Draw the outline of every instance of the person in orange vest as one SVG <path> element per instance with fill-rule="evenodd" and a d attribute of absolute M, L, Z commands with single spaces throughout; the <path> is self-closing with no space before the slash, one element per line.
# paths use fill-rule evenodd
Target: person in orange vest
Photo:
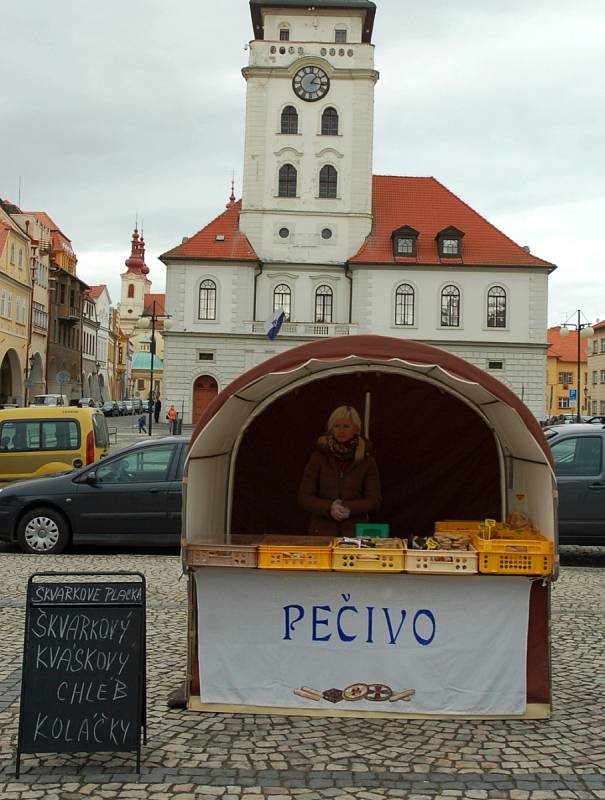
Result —
<path fill-rule="evenodd" d="M 177 413 L 175 408 L 172 403 L 167 414 L 167 418 L 169 421 L 169 431 L 171 435 L 173 434 L 175 425 L 174 424 L 177 418 Z"/>

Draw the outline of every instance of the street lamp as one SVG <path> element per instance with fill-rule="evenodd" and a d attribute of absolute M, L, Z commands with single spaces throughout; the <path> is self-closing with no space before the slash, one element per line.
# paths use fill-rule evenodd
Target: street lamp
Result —
<path fill-rule="evenodd" d="M 28 404 L 29 394 L 29 390 L 33 385 L 31 376 L 33 371 L 36 359 L 35 355 L 31 354 L 25 367 L 25 379 L 24 384 L 25 388 L 24 397 L 24 404 L 26 408 Z"/>
<path fill-rule="evenodd" d="M 169 329 L 171 325 L 170 319 L 171 315 L 167 314 L 158 314 L 156 311 L 156 302 L 158 301 L 153 300 L 151 313 L 143 312 L 142 317 L 136 322 L 136 327 L 146 329 L 149 325 L 149 320 L 151 320 L 151 333 L 150 352 L 151 356 L 150 365 L 150 379 L 149 402 L 148 413 L 149 411 L 149 420 L 148 435 L 151 436 L 152 432 L 153 410 L 153 396 L 154 392 L 153 387 L 154 363 L 154 358 L 156 349 L 155 332 L 156 323 L 158 319 L 164 319 L 164 329 Z"/>
<path fill-rule="evenodd" d="M 560 333 L 562 337 L 568 336 L 571 329 L 577 331 L 577 387 L 576 410 L 576 422 L 581 423 L 580 407 L 581 395 L 581 351 L 580 342 L 581 338 L 592 336 L 595 332 L 591 324 L 579 309 L 578 311 L 571 315 L 566 322 L 561 325 L 560 329 Z M 569 320 L 576 315 L 577 321 L 570 324 Z M 584 316 L 585 322 L 581 322 L 581 316 Z"/>

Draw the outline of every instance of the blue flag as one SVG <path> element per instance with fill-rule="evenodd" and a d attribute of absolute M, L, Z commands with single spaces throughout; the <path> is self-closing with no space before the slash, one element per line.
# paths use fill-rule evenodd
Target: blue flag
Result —
<path fill-rule="evenodd" d="M 276 310 L 271 318 L 265 322 L 265 331 L 268 338 L 272 340 L 277 336 L 285 319 L 285 313 L 282 307 Z"/>

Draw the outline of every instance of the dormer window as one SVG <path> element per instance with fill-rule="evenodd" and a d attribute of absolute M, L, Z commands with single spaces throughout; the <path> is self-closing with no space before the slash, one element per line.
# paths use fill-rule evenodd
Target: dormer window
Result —
<path fill-rule="evenodd" d="M 347 43 L 347 29 L 335 28 L 335 43 Z"/>
<path fill-rule="evenodd" d="M 461 258 L 462 253 L 461 249 L 464 232 L 452 226 L 451 226 L 437 233 L 436 239 L 438 243 L 439 256 L 442 258 Z"/>
<path fill-rule="evenodd" d="M 281 27 L 279 31 L 279 35 L 280 41 L 289 41 L 290 39 L 290 30 L 286 27 Z"/>
<path fill-rule="evenodd" d="M 394 257 L 415 257 L 417 254 L 417 242 L 418 232 L 414 229 L 407 225 L 398 229 L 392 233 L 393 249 Z"/>

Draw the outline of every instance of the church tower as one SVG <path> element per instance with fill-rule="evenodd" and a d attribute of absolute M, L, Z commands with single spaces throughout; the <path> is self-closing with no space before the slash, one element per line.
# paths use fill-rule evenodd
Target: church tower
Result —
<path fill-rule="evenodd" d="M 342 264 L 358 250 L 371 229 L 374 86 L 379 76 L 374 67 L 374 47 L 371 41 L 376 5 L 368 0 L 316 0 L 312 3 L 295 0 L 251 0 L 254 39 L 250 44 L 250 64 L 242 70 L 247 83 L 244 173 L 240 226 L 263 263 Z"/>
<path fill-rule="evenodd" d="M 142 232 L 140 236 L 136 224 L 132 238 L 131 253 L 124 263 L 127 269 L 121 276 L 121 298 L 119 306 L 121 325 L 125 333 L 131 335 L 134 329 L 135 324 L 143 314 L 145 303 L 145 296 L 150 292 L 151 282 L 148 277 L 149 269 L 145 263 L 145 244 Z"/>

